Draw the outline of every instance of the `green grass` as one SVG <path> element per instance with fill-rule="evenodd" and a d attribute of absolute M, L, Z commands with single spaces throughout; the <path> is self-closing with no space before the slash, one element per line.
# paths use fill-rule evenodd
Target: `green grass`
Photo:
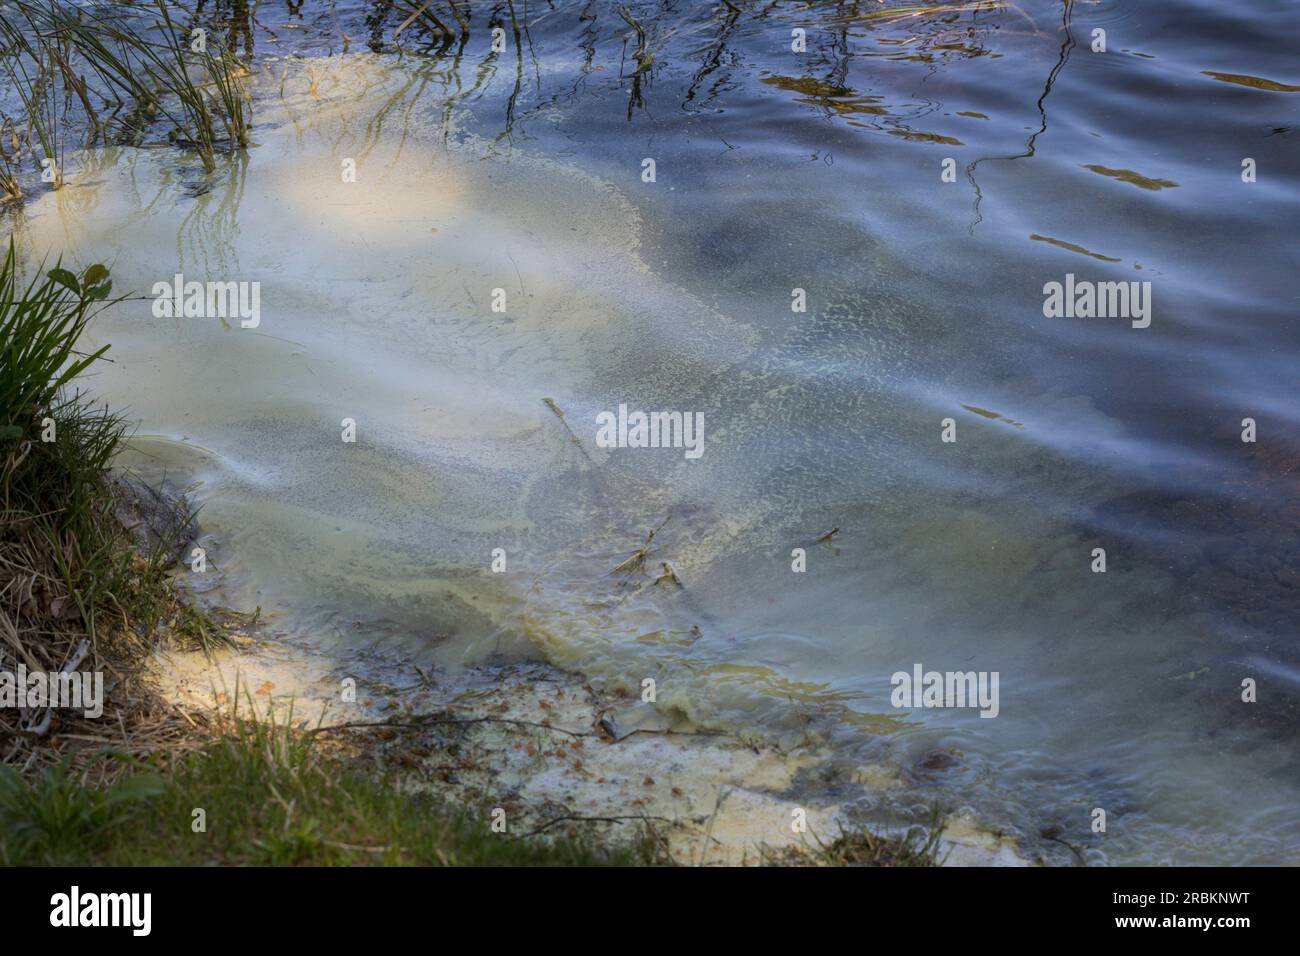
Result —
<path fill-rule="evenodd" d="M 58 266 L 23 282 L 12 241 L 0 262 L 0 557 L 0 663 L 11 665 L 21 658 L 30 668 L 59 671 L 84 640 L 91 650 L 88 668 L 122 676 L 139 669 L 139 661 L 157 642 L 164 623 L 171 640 L 210 649 L 229 640 L 227 633 L 200 604 L 184 601 L 173 576 L 170 541 L 141 556 L 120 519 L 109 471 L 125 437 L 125 421 L 104 406 L 91 403 L 75 391 L 76 378 L 105 356 L 107 346 L 88 353 L 78 350 L 80 336 L 99 310 L 107 306 L 112 285 L 107 267 L 95 264 L 76 273 Z M 5 759 L 21 761 L 41 742 L 22 733 L 17 711 L 0 710 L 0 738 L 16 735 L 20 748 L 5 748 Z M 187 522 L 171 519 L 169 534 L 180 534 Z"/>
<path fill-rule="evenodd" d="M 118 607 L 129 590 L 121 582 L 144 571 L 117 521 L 105 481 L 126 430 L 121 417 L 68 391 L 76 378 L 105 356 L 108 345 L 86 354 L 76 346 L 89 321 L 107 304 L 112 285 L 107 267 L 94 264 L 77 274 L 58 266 L 23 283 L 20 279 L 13 239 L 0 263 L 0 504 L 0 542 L 20 551 L 23 544 L 46 554 L 48 561 L 34 561 L 33 570 L 56 569 L 80 607 L 93 634 L 93 613 L 107 601 Z"/>
<path fill-rule="evenodd" d="M 0 584 L 10 584 L 25 573 L 74 600 L 91 637 L 95 637 L 93 616 L 105 592 L 120 575 L 112 574 L 111 559 L 122 556 L 118 543 L 122 531 L 113 520 L 111 503 L 104 494 L 104 480 L 125 428 L 120 418 L 66 391 L 74 378 L 104 356 L 107 346 L 87 355 L 76 350 L 78 339 L 111 291 L 107 268 L 94 264 L 77 275 L 59 266 L 24 283 L 20 281 L 12 240 L 0 266 L 0 539 L 8 558 Z M 20 642 L 40 660 L 58 656 L 58 642 L 49 640 L 48 607 L 19 600 L 0 607 L 0 614 L 8 617 Z"/>
<path fill-rule="evenodd" d="M 59 65 L 58 44 L 43 39 L 36 24 L 24 16 L 26 29 L 19 23 L 0 15 L 0 35 L 6 54 L 1 60 L 11 88 L 15 91 L 24 109 L 28 140 L 38 165 L 48 161 L 53 175 L 52 186 L 56 189 L 62 185 L 63 139 L 60 129 L 62 113 L 55 81 Z"/>
<path fill-rule="evenodd" d="M 206 45 L 202 52 L 194 52 L 187 43 L 186 33 L 174 22 L 165 0 L 155 0 L 160 19 L 155 25 L 164 40 L 158 44 L 141 42 L 138 47 L 160 87 L 173 95 L 180 108 L 180 118 L 168 113 L 173 122 L 172 140 L 195 148 L 209 173 L 215 168 L 214 155 L 223 144 L 231 151 L 249 145 L 249 127 L 246 96 L 240 84 L 241 68 L 234 57 L 218 46 L 216 54 Z M 202 68 L 197 78 L 193 66 L 196 61 Z"/>
<path fill-rule="evenodd" d="M 102 265 L 91 265 L 78 276 L 58 266 L 22 285 L 19 276 L 12 238 L 0 268 L 0 346 L 3 350 L 0 365 L 0 436 L 12 440 L 37 438 L 36 416 L 49 406 L 61 389 L 107 351 L 107 345 L 92 355 L 76 355 L 75 344 L 111 288 L 108 270 Z"/>
<path fill-rule="evenodd" d="M 519 838 L 490 830 L 485 820 L 403 793 L 392 784 L 348 769 L 346 765 L 321 751 L 315 739 L 266 722 L 232 719 L 224 725 L 221 736 L 202 749 L 178 757 L 165 770 L 136 765 L 130 775 L 110 786 L 86 785 L 103 769 L 92 764 L 74 775 L 64 762 L 30 780 L 0 764 L 0 865 L 263 865 L 280 866 L 377 865 L 626 865 L 647 862 L 639 851 L 606 851 L 572 839 Z M 195 832 L 196 808 L 203 811 L 206 831 Z M 105 763 L 125 759 L 105 753 Z"/>
<path fill-rule="evenodd" d="M 21 198 L 22 192 L 19 176 L 18 160 L 20 153 L 16 127 L 9 117 L 0 117 L 0 204 Z"/>

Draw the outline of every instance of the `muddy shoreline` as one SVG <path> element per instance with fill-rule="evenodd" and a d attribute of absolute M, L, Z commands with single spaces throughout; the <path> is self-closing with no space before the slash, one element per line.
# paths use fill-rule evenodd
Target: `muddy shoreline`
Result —
<path fill-rule="evenodd" d="M 828 755 L 814 747 L 793 751 L 708 730 L 676 729 L 649 705 L 627 697 L 597 693 L 583 676 L 540 662 L 489 663 L 455 672 L 427 671 L 401 655 L 375 662 L 365 671 L 330 659 L 315 649 L 259 629 L 235 638 L 236 647 L 208 656 L 200 652 L 159 652 L 154 673 L 155 686 L 165 699 L 187 710 L 221 713 L 237 695 L 242 711 L 342 741 L 349 758 L 408 792 L 428 795 L 490 822 L 504 820 L 506 834 L 583 836 L 614 848 L 640 838 L 648 823 L 674 862 L 685 865 L 757 865 L 776 852 L 828 842 L 851 825 L 840 804 L 803 800 L 804 780 Z M 989 830 L 967 812 L 945 813 L 939 858 L 946 866 L 1024 866 L 1043 862 L 1011 838 Z M 908 786 L 897 768 L 877 765 L 860 767 L 855 779 L 863 795 L 881 795 Z M 806 832 L 797 834 L 791 824 L 797 812 L 806 822 Z"/>

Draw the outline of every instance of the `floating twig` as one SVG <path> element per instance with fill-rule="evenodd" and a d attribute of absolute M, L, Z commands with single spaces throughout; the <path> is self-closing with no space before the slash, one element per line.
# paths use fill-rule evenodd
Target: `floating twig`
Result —
<path fill-rule="evenodd" d="M 614 568 L 611 573 L 629 573 L 636 570 L 642 570 L 656 534 L 660 530 L 672 519 L 670 513 L 659 526 L 649 532 L 642 546 L 627 559 Z"/>
<path fill-rule="evenodd" d="M 654 581 L 654 585 L 661 585 L 670 584 L 679 588 L 683 587 L 681 580 L 674 570 L 668 562 L 661 562 L 661 568 L 663 573 Z"/>
<path fill-rule="evenodd" d="M 472 718 L 433 718 L 411 721 L 360 721 L 316 727 L 305 731 L 308 736 L 342 730 L 391 727 L 389 728 L 416 728 L 435 725 L 471 725 L 485 723 L 496 723 L 539 728 L 577 738 L 592 736 L 590 733 L 573 731 L 543 723 L 518 719 L 485 716 Z"/>
<path fill-rule="evenodd" d="M 556 824 L 567 821 L 576 822 L 622 823 L 627 822 L 645 822 L 651 820 L 656 820 L 664 822 L 671 822 L 668 818 L 655 816 L 626 816 L 604 817 L 588 817 L 576 815 L 563 815 L 547 822 L 534 830 L 518 835 L 515 839 L 521 839 L 540 834 Z"/>
<path fill-rule="evenodd" d="M 568 424 L 564 412 L 553 399 L 544 396 L 542 400 L 547 406 L 556 416 L 569 434 L 571 440 L 580 450 L 585 458 L 590 462 L 592 460 L 576 434 Z"/>

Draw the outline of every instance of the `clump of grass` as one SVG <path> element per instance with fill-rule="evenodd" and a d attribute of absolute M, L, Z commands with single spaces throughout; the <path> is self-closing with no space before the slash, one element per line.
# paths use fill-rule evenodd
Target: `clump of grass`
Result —
<path fill-rule="evenodd" d="M 0 266 L 0 631 L 7 639 L 0 647 L 0 661 L 14 656 L 33 669 L 56 672 L 88 634 L 94 644 L 95 588 L 102 578 L 110 542 L 101 482 L 120 440 L 124 426 L 118 418 L 65 393 L 70 381 L 103 355 L 105 348 L 88 355 L 76 352 L 76 341 L 112 288 L 106 267 L 95 265 L 77 275 L 58 267 L 24 285 L 19 281 L 13 240 Z M 0 711 L 0 730 L 19 731 L 15 716 Z"/>
<path fill-rule="evenodd" d="M 21 154 L 16 128 L 10 117 L 0 117 L 0 204 L 22 198 L 22 192 L 18 174 L 18 164 Z"/>
<path fill-rule="evenodd" d="M 201 51 L 195 51 L 187 44 L 185 36 L 177 27 L 164 0 L 155 0 L 161 18 L 157 25 L 165 40 L 161 45 L 146 44 L 142 49 L 162 88 L 174 95 L 180 105 L 181 119 L 173 118 L 172 140 L 191 146 L 198 152 L 206 170 L 210 172 L 215 168 L 214 154 L 223 145 L 230 151 L 248 146 L 249 124 L 245 107 L 247 96 L 241 85 L 243 69 L 229 52 L 221 48 L 214 54 L 205 43 Z M 202 67 L 197 78 L 191 67 L 192 58 L 197 58 Z"/>
<path fill-rule="evenodd" d="M 95 312 L 96 305 L 106 299 L 112 287 L 107 267 L 93 264 L 78 276 L 59 266 L 34 279 L 25 288 L 20 285 L 14 244 L 12 238 L 0 269 L 0 342 L 3 348 L 3 362 L 0 366 L 0 437 L 14 440 L 30 437 L 37 413 L 48 407 L 59 391 L 107 350 L 107 345 L 92 355 L 74 355 L 75 344 Z"/>
<path fill-rule="evenodd" d="M 248 146 L 250 141 L 250 115 L 251 97 L 243 85 L 243 80 L 249 73 L 228 50 L 220 49 L 217 55 L 206 53 L 204 62 L 215 93 L 211 98 L 226 132 L 226 140 L 230 151 Z"/>
<path fill-rule="evenodd" d="M 61 133 L 61 112 L 56 84 L 57 59 L 52 44 L 42 39 L 37 23 L 26 18 L 27 31 L 0 15 L 0 36 L 7 54 L 3 59 L 6 74 L 24 109 L 26 124 L 26 138 L 44 174 L 49 171 L 49 181 L 55 189 L 63 185 L 63 141 Z M 27 14 L 27 8 L 20 7 L 20 13 Z"/>
<path fill-rule="evenodd" d="M 207 610 L 184 600 L 170 573 L 174 552 L 171 538 L 187 530 L 188 514 L 163 521 L 160 544 L 142 553 L 120 519 L 120 485 L 109 475 L 126 427 L 120 416 L 72 391 L 76 377 L 104 358 L 107 345 L 87 354 L 76 347 L 88 323 L 109 303 L 112 284 L 108 268 L 95 264 L 76 274 L 59 266 L 22 283 L 12 239 L 0 265 L 0 666 L 11 670 L 20 662 L 32 671 L 57 672 L 76 657 L 84 643 L 89 647 L 88 670 L 104 671 L 110 694 L 108 719 L 142 705 L 145 696 L 131 690 L 138 659 L 156 642 L 161 623 L 182 640 L 210 649 L 229 639 Z M 21 760 L 39 752 L 44 761 L 59 757 L 56 749 L 43 744 L 61 724 L 20 710 L 0 709 L 0 763 Z M 61 720 L 84 720 L 63 712 Z"/>
<path fill-rule="evenodd" d="M 640 863 L 645 849 L 606 852 L 585 841 L 563 838 L 520 838 L 490 830 L 485 819 L 404 793 L 395 785 L 352 771 L 315 738 L 292 729 L 290 721 L 247 720 L 233 713 L 216 722 L 216 740 L 161 767 L 138 766 L 135 774 L 109 787 L 88 786 L 99 769 L 92 766 L 75 776 L 64 763 L 50 768 L 33 781 L 0 766 L 0 865 L 373 865 L 587 865 Z"/>
<path fill-rule="evenodd" d="M 73 772 L 70 759 L 64 758 L 29 782 L 11 767 L 0 763 L 0 862 L 10 866 L 18 863 L 45 864 L 74 859 L 87 847 L 102 843 L 117 829 L 127 825 L 133 817 L 147 810 L 151 802 L 164 792 L 162 781 L 155 773 L 139 773 L 102 788 L 87 787 L 84 776 Z"/>
<path fill-rule="evenodd" d="M 55 189 L 63 185 L 63 144 L 65 128 L 84 128 L 88 146 L 98 141 L 139 142 L 157 120 L 166 124 L 168 141 L 195 151 L 208 173 L 214 170 L 217 151 L 233 152 L 250 145 L 251 99 L 244 85 L 248 70 L 217 36 L 199 45 L 177 21 L 174 11 L 196 18 L 177 3 L 157 0 L 151 6 L 111 5 L 98 11 L 52 0 L 9 0 L 0 12 L 0 77 L 6 77 L 22 108 L 15 125 L 22 128 L 22 145 L 54 178 L 45 177 Z M 0 150 L 0 199 L 21 197 L 18 158 Z"/>

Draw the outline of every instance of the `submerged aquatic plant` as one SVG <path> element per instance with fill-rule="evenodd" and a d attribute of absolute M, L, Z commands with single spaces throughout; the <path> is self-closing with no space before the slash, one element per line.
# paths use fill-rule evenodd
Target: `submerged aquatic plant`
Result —
<path fill-rule="evenodd" d="M 11 123 L 42 165 L 43 179 L 57 188 L 63 184 L 63 133 L 70 125 L 85 130 L 87 143 L 119 141 L 137 143 L 160 118 L 168 124 L 167 141 L 195 150 L 207 171 L 213 171 L 217 151 L 232 152 L 250 145 L 251 98 L 244 84 L 249 72 L 225 43 L 207 44 L 206 33 L 181 23 L 197 16 L 170 0 L 154 0 L 152 8 L 120 5 L 91 10 L 52 0 L 14 0 L 0 12 L 0 76 L 7 77 L 22 113 Z M 15 152 L 7 149 L 0 158 L 0 199 L 20 196 Z"/>
<path fill-rule="evenodd" d="M 659 526 L 649 531 L 645 540 L 639 549 L 612 570 L 610 574 L 629 574 L 633 572 L 643 570 L 651 549 L 655 536 L 672 519 L 670 514 Z"/>
<path fill-rule="evenodd" d="M 20 155 L 20 147 L 15 126 L 9 117 L 0 117 L 0 203 L 21 198 L 21 186 L 19 182 L 16 164 Z"/>
<path fill-rule="evenodd" d="M 40 163 L 43 180 L 51 183 L 56 190 L 63 184 L 62 172 L 63 144 L 60 128 L 61 113 L 57 88 L 54 81 L 57 61 L 51 44 L 40 36 L 37 21 L 24 17 L 30 31 L 25 31 L 5 18 L 0 16 L 0 37 L 5 43 L 4 71 L 23 108 L 26 129 L 24 137 Z"/>
<path fill-rule="evenodd" d="M 165 42 L 159 46 L 147 46 L 150 66 L 157 71 L 161 87 L 175 96 L 180 105 L 180 118 L 169 115 L 173 122 L 172 141 L 195 147 L 207 171 L 215 169 L 213 155 L 222 144 L 230 151 L 248 146 L 249 121 L 245 107 L 248 97 L 241 84 L 244 70 L 227 50 L 221 48 L 215 54 L 209 50 L 206 41 L 194 40 L 188 45 L 172 19 L 165 0 L 155 0 L 162 19 L 157 26 L 165 36 Z M 196 79 L 191 68 L 191 57 L 197 57 L 202 66 L 202 74 Z"/>

